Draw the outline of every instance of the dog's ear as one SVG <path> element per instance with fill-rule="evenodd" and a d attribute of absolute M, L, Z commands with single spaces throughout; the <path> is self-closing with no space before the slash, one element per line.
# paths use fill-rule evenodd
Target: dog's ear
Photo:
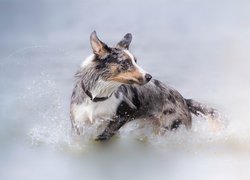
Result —
<path fill-rule="evenodd" d="M 110 51 L 110 48 L 97 37 L 96 31 L 93 31 L 90 36 L 90 43 L 94 54 L 101 58 L 105 58 Z"/>
<path fill-rule="evenodd" d="M 132 34 L 131 33 L 127 33 L 123 38 L 117 45 L 118 48 L 128 49 L 130 44 L 132 40 Z"/>

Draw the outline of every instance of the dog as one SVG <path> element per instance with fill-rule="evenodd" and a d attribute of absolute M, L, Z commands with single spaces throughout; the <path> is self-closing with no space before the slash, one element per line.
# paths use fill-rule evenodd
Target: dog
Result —
<path fill-rule="evenodd" d="M 191 114 L 215 117 L 216 113 L 215 109 L 206 106 L 194 100 L 183 98 L 179 92 L 172 88 L 155 79 L 138 65 L 136 57 L 129 51 L 129 47 L 132 40 L 132 36 L 129 32 L 114 47 L 110 47 L 100 40 L 95 31 L 90 34 L 90 42 L 93 52 L 82 64 L 80 68 L 75 75 L 76 81 L 71 98 L 70 113 L 72 128 L 74 133 L 78 135 L 85 134 L 90 131 L 88 138 L 100 141 L 107 140 L 116 134 L 123 125 L 131 121 L 138 119 L 142 122 L 151 124 L 157 128 L 158 132 L 176 130 L 180 125 L 184 125 L 189 130 L 192 125 L 192 118 Z"/>

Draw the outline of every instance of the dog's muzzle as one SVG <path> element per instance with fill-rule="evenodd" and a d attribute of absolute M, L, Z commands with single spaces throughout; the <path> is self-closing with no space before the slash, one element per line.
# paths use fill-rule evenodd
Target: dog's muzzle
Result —
<path fill-rule="evenodd" d="M 138 79 L 138 81 L 136 83 L 140 85 L 143 85 L 149 82 L 152 78 L 152 76 L 151 75 L 146 73 L 145 75 Z"/>

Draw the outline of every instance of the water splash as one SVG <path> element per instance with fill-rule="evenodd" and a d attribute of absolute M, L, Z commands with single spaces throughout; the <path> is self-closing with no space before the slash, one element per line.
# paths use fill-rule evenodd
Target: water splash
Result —
<path fill-rule="evenodd" d="M 28 134 L 33 145 L 46 144 L 53 147 L 60 148 L 78 149 L 82 150 L 87 148 L 91 144 L 88 140 L 88 134 L 95 130 L 95 127 L 88 129 L 84 129 L 85 134 L 81 136 L 72 138 L 71 133 L 71 127 L 67 112 L 64 106 L 67 103 L 62 102 L 62 98 L 60 95 L 56 82 L 51 80 L 52 78 L 46 73 L 42 72 L 37 80 L 33 80 L 31 84 L 27 88 L 25 95 L 23 96 L 29 104 L 33 104 L 33 108 L 35 108 L 37 115 L 34 125 L 30 130 Z M 136 139 L 142 142 L 146 142 L 147 144 L 156 148 L 165 150 L 174 148 L 185 149 L 188 151 L 200 151 L 213 146 L 215 150 L 229 146 L 234 146 L 234 144 L 238 144 L 237 150 L 241 150 L 246 146 L 239 142 L 240 137 L 231 129 L 226 124 L 225 117 L 220 114 L 214 120 L 208 117 L 206 121 L 203 117 L 194 117 L 192 129 L 189 131 L 182 127 L 178 130 L 174 132 L 167 132 L 163 135 L 158 135 L 154 134 L 152 128 L 149 126 L 142 129 L 138 128 L 138 124 L 135 122 L 128 123 L 125 127 L 121 129 L 119 136 L 121 140 Z M 249 136 L 244 136 L 245 139 L 249 141 Z M 214 126 L 220 127 L 215 129 Z M 250 147 L 250 144 L 246 145 Z"/>
<path fill-rule="evenodd" d="M 96 128 L 85 129 L 85 136 L 71 138 L 71 127 L 69 117 L 68 107 L 69 101 L 66 102 L 64 95 L 61 90 L 52 68 L 48 72 L 46 61 L 44 61 L 43 57 L 39 57 L 38 62 L 44 62 L 45 69 L 41 63 L 37 73 L 33 78 L 29 78 L 24 82 L 25 90 L 20 96 L 20 100 L 24 102 L 24 109 L 29 113 L 31 118 L 28 118 L 33 122 L 28 133 L 32 145 L 39 145 L 43 144 L 57 148 L 61 148 L 78 149 L 82 150 L 87 148 L 91 144 L 88 140 L 88 133 L 94 130 Z M 153 133 L 151 128 L 147 127 L 139 130 L 137 124 L 133 122 L 128 124 L 126 127 L 121 130 L 119 136 L 122 142 L 130 139 L 136 139 L 141 142 L 145 142 L 150 146 L 164 150 L 174 148 L 181 149 L 185 149 L 188 151 L 194 151 L 207 149 L 211 148 L 215 150 L 219 148 L 229 148 L 236 151 L 243 151 L 247 152 L 250 148 L 250 139 L 249 134 L 246 130 L 238 129 L 227 122 L 225 118 L 220 113 L 216 120 L 208 117 L 206 121 L 202 118 L 194 118 L 192 130 L 188 131 L 182 128 L 175 132 L 168 132 L 163 135 L 157 135 Z M 25 49 L 19 52 L 12 54 L 9 58 L 17 55 L 22 57 L 23 62 L 18 64 L 25 64 L 25 69 L 27 64 L 29 64 L 28 59 L 33 58 L 30 54 L 35 54 L 35 59 L 37 50 L 39 56 L 44 55 L 42 47 L 34 47 L 33 52 L 31 52 L 32 48 Z M 55 56 L 61 61 L 60 57 L 66 55 L 60 51 L 60 53 Z M 46 48 L 51 59 L 51 51 L 47 48 Z M 69 74 L 65 76 L 71 76 Z"/>

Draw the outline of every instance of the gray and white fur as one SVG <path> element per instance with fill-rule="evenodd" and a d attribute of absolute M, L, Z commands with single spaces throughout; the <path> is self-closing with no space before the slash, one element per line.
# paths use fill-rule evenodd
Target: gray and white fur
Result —
<path fill-rule="evenodd" d="M 137 64 L 136 59 L 128 50 L 133 36 L 129 33 L 114 47 L 109 47 L 99 39 L 94 31 L 90 37 L 90 41 L 93 52 L 83 63 L 76 74 L 76 83 L 72 93 L 70 111 L 72 127 L 73 131 L 78 135 L 83 134 L 89 129 L 91 129 L 90 139 L 103 140 L 107 140 L 117 133 L 122 126 L 128 122 L 139 118 L 144 123 L 152 124 L 159 132 L 176 129 L 182 124 L 189 129 L 192 125 L 192 119 L 191 112 L 195 115 L 214 116 L 216 111 L 201 104 L 191 99 L 185 99 L 179 92 L 172 88 L 155 79 L 140 67 Z"/>

